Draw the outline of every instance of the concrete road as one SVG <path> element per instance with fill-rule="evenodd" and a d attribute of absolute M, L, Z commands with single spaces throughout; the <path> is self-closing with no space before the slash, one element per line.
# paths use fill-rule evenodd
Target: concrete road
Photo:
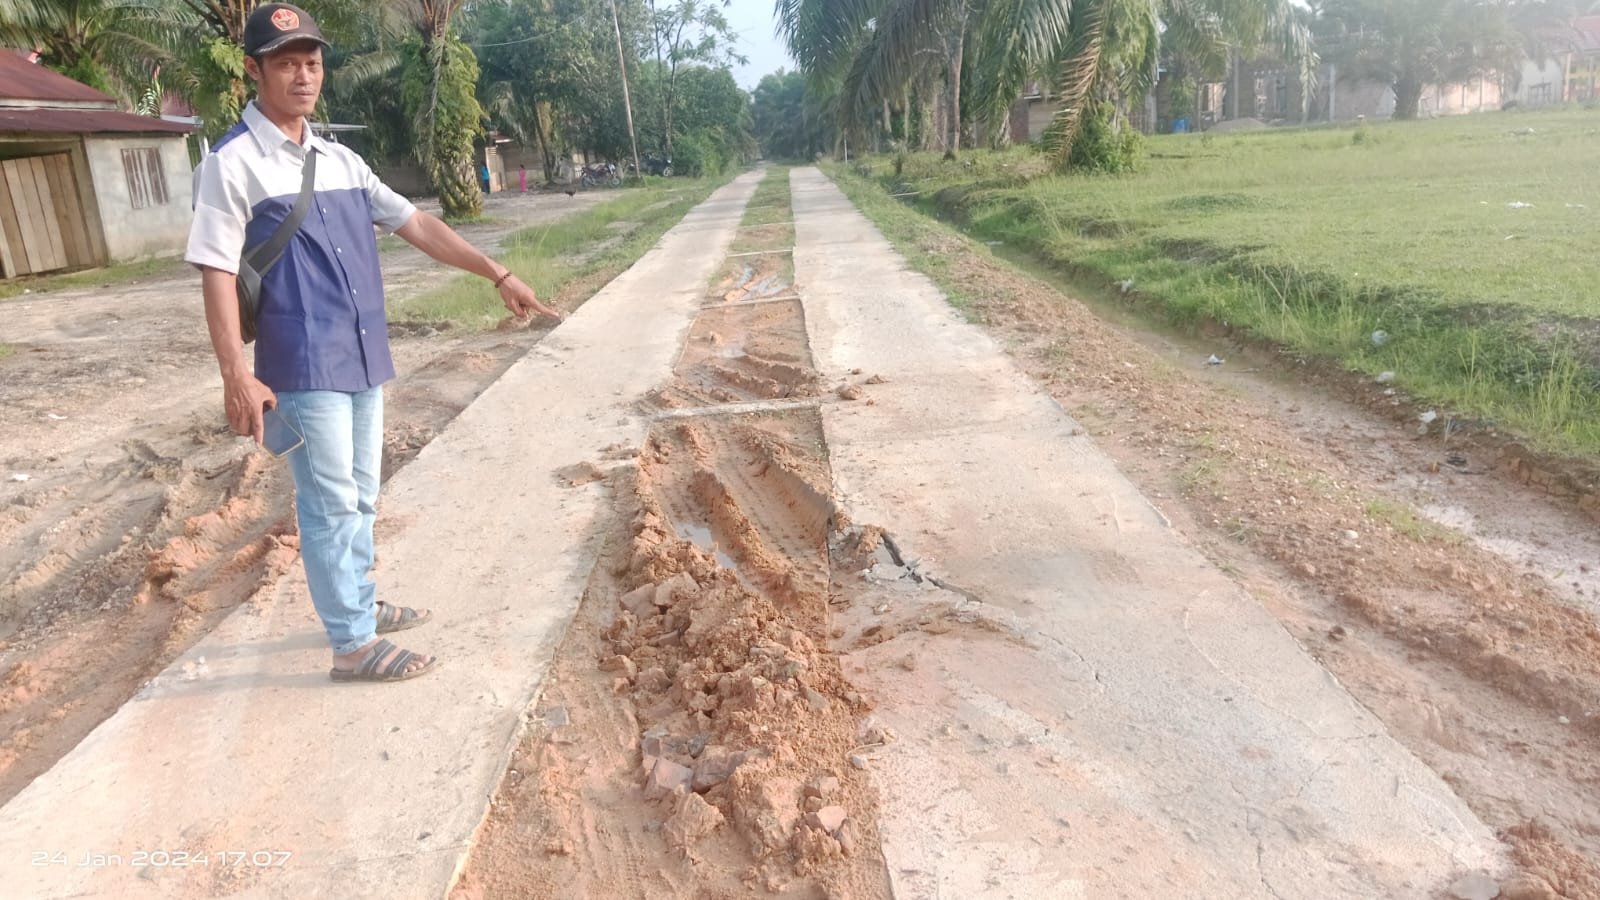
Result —
<path fill-rule="evenodd" d="M 898 898 L 1427 897 L 1467 871 L 1503 868 L 1500 845 L 1446 784 L 1402 747 L 1246 593 L 1183 541 L 1072 420 L 1016 367 L 982 330 L 966 322 L 816 170 L 792 173 L 797 239 L 795 262 L 818 368 L 836 379 L 855 369 L 888 380 L 867 390 L 872 402 L 824 406 L 824 425 L 840 503 L 856 523 L 886 527 L 921 576 L 880 583 L 855 603 L 855 628 L 911 623 L 908 633 L 852 654 L 844 669 L 877 703 L 876 718 L 900 737 L 875 754 L 871 769 L 882 790 L 884 850 Z"/>
<path fill-rule="evenodd" d="M 437 622 L 396 636 L 403 645 L 442 657 L 443 671 L 402 685 L 332 685 L 327 647 L 298 570 L 269 602 L 239 610 L 0 811 L 0 897 L 442 897 L 465 859 L 553 653 L 578 602 L 602 535 L 601 485 L 567 488 L 555 471 L 597 456 L 607 444 L 640 441 L 648 424 L 631 411 L 634 400 L 667 379 L 690 318 L 760 176 L 744 175 L 694 210 L 634 267 L 607 286 L 506 373 L 385 487 L 379 517 L 379 594 L 389 602 L 436 609 Z"/>

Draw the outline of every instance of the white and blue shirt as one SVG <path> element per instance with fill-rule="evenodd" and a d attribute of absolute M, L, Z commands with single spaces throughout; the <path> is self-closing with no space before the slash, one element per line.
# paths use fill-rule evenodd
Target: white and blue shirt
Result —
<path fill-rule="evenodd" d="M 414 205 L 380 182 L 367 163 L 351 150 L 315 136 L 307 123 L 305 145 L 295 144 L 252 103 L 245 108 L 241 122 L 224 135 L 197 169 L 194 218 L 184 260 L 236 274 L 242 251 L 268 240 L 292 209 L 300 192 L 306 152 L 318 153 L 313 205 L 280 261 L 263 275 L 255 351 L 257 377 L 274 391 L 323 390 L 358 392 L 381 384 L 395 376 L 388 340 L 381 272 L 373 224 L 392 230 L 402 227 L 416 211 Z"/>

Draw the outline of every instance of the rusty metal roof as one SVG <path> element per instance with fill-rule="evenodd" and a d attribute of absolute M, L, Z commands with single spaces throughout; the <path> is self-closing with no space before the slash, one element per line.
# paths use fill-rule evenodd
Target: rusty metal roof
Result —
<path fill-rule="evenodd" d="M 193 125 L 112 110 L 97 110 L 0 107 L 0 132 L 69 133 L 155 133 L 188 134 L 196 129 Z"/>
<path fill-rule="evenodd" d="M 114 100 L 106 94 L 38 64 L 29 62 L 22 52 L 0 48 L 0 99 L 48 102 L 100 103 L 114 105 Z"/>
<path fill-rule="evenodd" d="M 1575 19 L 1572 25 L 1572 29 L 1576 36 L 1574 49 L 1584 53 L 1593 53 L 1600 52 L 1600 16 L 1585 16 Z"/>

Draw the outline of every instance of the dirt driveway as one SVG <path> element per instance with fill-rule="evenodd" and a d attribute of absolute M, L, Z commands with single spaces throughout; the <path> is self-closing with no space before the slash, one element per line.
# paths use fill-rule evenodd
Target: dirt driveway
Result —
<path fill-rule="evenodd" d="M 220 380 L 205 328 L 196 276 L 176 259 L 163 275 L 120 284 L 29 294 L 0 303 L 0 344 L 14 348 L 0 367 L 0 639 L 0 804 L 12 796 L 75 744 L 147 679 L 233 608 L 269 584 L 293 560 L 296 543 L 286 471 L 232 435 L 221 415 Z M 475 334 L 395 329 L 392 337 L 399 378 L 388 387 L 385 478 L 546 332 L 521 329 Z M 595 193 L 496 196 L 486 204 L 486 222 L 461 228 L 470 241 L 490 249 L 514 230 L 562 217 L 613 196 Z M 381 259 L 391 302 L 454 275 L 405 244 L 389 237 Z"/>

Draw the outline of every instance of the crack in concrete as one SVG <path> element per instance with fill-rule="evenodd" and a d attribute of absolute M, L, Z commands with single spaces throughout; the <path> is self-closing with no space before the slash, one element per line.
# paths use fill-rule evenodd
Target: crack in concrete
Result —
<path fill-rule="evenodd" d="M 1268 881 L 1264 865 L 1264 843 L 1258 834 L 1256 838 L 1256 865 L 1258 877 L 1262 886 L 1270 895 L 1278 900 L 1285 900 L 1282 894 Z"/>
<path fill-rule="evenodd" d="M 904 568 L 909 576 L 918 583 L 928 583 L 948 592 L 961 596 L 971 603 L 980 604 L 984 602 L 977 594 L 943 580 L 927 572 L 920 571 L 920 560 L 913 560 L 908 563 L 905 555 L 891 534 L 884 530 L 882 537 L 883 543 L 888 550 L 895 565 Z"/>

